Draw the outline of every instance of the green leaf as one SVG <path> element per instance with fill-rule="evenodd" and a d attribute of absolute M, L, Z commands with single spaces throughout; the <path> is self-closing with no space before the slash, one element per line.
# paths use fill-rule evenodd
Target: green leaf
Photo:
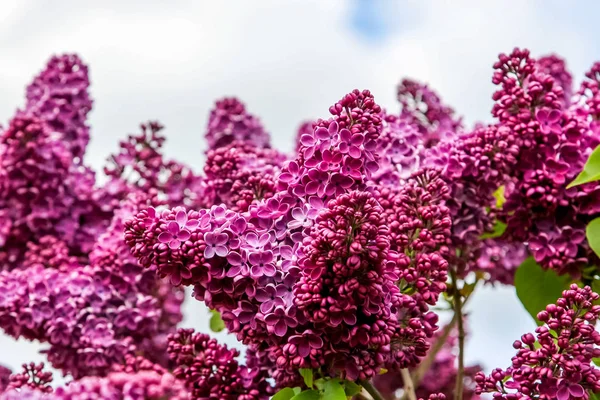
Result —
<path fill-rule="evenodd" d="M 326 381 L 324 378 L 320 378 L 314 381 L 314 386 L 319 390 L 323 390 Z"/>
<path fill-rule="evenodd" d="M 310 390 L 304 391 L 294 396 L 291 400 L 321 400 L 321 395 L 318 391 L 314 390 Z"/>
<path fill-rule="evenodd" d="M 211 314 L 210 322 L 209 322 L 211 331 L 216 332 L 216 333 L 221 332 L 224 328 L 225 330 L 225 325 L 223 321 L 219 312 L 214 310 L 210 310 Z"/>
<path fill-rule="evenodd" d="M 301 368 L 299 371 L 307 387 L 312 388 L 313 388 L 313 369 Z"/>
<path fill-rule="evenodd" d="M 502 185 L 493 193 L 493 195 L 496 200 L 496 208 L 502 208 L 505 202 L 506 202 L 505 193 L 505 187 L 506 186 Z"/>
<path fill-rule="evenodd" d="M 589 393 L 589 400 L 600 400 L 600 393 L 594 393 L 594 392 L 590 390 L 588 393 Z"/>
<path fill-rule="evenodd" d="M 292 399 L 295 395 L 294 389 L 286 387 L 277 392 L 272 398 L 272 400 L 288 400 Z"/>
<path fill-rule="evenodd" d="M 492 232 L 487 232 L 481 235 L 481 239 L 497 238 L 502 236 L 506 230 L 507 226 L 506 224 L 500 221 L 496 220 L 493 228 Z"/>
<path fill-rule="evenodd" d="M 593 358 L 592 361 L 596 366 L 600 366 L 600 358 Z"/>
<path fill-rule="evenodd" d="M 378 375 L 382 375 L 387 373 L 389 371 L 385 368 L 381 368 L 378 374 Z"/>
<path fill-rule="evenodd" d="M 598 255 L 600 255 L 600 217 L 593 219 L 587 226 L 586 229 L 586 236 L 589 244 L 593 251 Z"/>
<path fill-rule="evenodd" d="M 346 380 L 343 383 L 345 394 L 347 397 L 351 397 L 356 395 L 361 392 L 362 388 L 361 386 L 352 381 Z"/>
<path fill-rule="evenodd" d="M 338 379 L 331 379 L 326 382 L 324 388 L 324 393 L 321 400 L 346 400 L 346 394 L 344 388 L 341 384 Z"/>
<path fill-rule="evenodd" d="M 579 174 L 567 187 L 567 189 L 572 187 L 591 182 L 595 181 L 600 180 L 600 145 L 594 149 L 594 150 L 590 155 L 584 166 L 583 170 Z"/>
<path fill-rule="evenodd" d="M 558 276 L 554 271 L 542 269 L 535 261 L 532 257 L 528 257 L 521 265 L 518 269 L 515 275 L 515 284 L 517 295 L 524 307 L 534 319 L 538 325 L 542 325 L 537 319 L 537 315 L 540 311 L 544 310 L 547 305 L 555 303 L 557 299 L 561 297 L 563 290 L 567 289 L 570 283 L 570 279 L 569 275 Z"/>

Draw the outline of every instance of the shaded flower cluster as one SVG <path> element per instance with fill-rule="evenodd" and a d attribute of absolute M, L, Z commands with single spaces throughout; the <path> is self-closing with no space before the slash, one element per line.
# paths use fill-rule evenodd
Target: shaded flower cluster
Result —
<path fill-rule="evenodd" d="M 47 123 L 49 129 L 60 136 L 60 141 L 64 143 L 78 163 L 81 163 L 86 147 L 89 141 L 89 128 L 86 124 L 86 116 L 92 108 L 92 101 L 89 95 L 88 90 L 90 83 L 88 75 L 88 68 L 76 54 L 66 54 L 59 56 L 55 56 L 50 59 L 46 67 L 33 81 L 27 88 L 26 95 L 27 102 L 25 107 L 27 112 Z"/>
<path fill-rule="evenodd" d="M 445 341 L 442 348 L 436 353 L 435 358 L 428 371 L 426 372 L 416 390 L 416 394 L 418 398 L 427 398 L 432 395 L 440 394 L 452 399 L 456 382 L 457 371 L 456 362 L 457 357 L 456 352 L 458 341 L 457 333 L 454 329 Z M 404 387 L 404 383 L 401 374 L 395 371 L 391 371 L 381 375 L 375 376 L 374 383 L 380 392 L 387 398 L 394 398 L 395 394 Z M 463 399 L 468 400 L 474 400 L 479 398 L 475 393 L 475 384 L 474 377 L 481 369 L 480 365 L 465 366 L 464 374 Z M 439 338 L 441 333 L 449 327 L 445 327 L 439 331 L 429 340 L 431 344 L 435 343 Z"/>
<path fill-rule="evenodd" d="M 160 400 L 164 399 L 187 400 L 192 399 L 182 383 L 168 372 L 147 366 L 133 371 L 125 371 L 111 372 L 105 377 L 87 377 L 70 382 L 66 386 L 62 386 L 53 391 L 51 387 L 43 385 L 52 374 L 39 372 L 33 374 L 12 375 L 11 380 L 22 382 L 22 386 L 9 387 L 4 393 L 0 392 L 0 399 L 5 400 L 29 399 L 34 400 L 62 400 L 91 399 L 116 400 L 126 399 L 137 400 Z"/>
<path fill-rule="evenodd" d="M 269 148 L 261 148 L 250 142 L 243 142 L 237 141 L 228 145 L 214 149 L 208 151 L 204 170 L 206 177 L 203 182 L 203 194 L 202 203 L 206 208 L 214 204 L 225 204 L 230 210 L 245 212 L 252 204 L 273 196 L 277 190 L 275 178 L 285 160 L 285 156 L 277 151 Z"/>
<path fill-rule="evenodd" d="M 174 376 L 184 382 L 193 399 L 250 400 L 267 400 L 274 391 L 266 380 L 267 376 L 260 369 L 239 365 L 237 359 L 239 351 L 235 349 L 230 349 L 204 334 L 196 333 L 190 329 L 180 329 L 169 337 L 168 353 L 175 366 L 173 372 Z"/>
<path fill-rule="evenodd" d="M 512 345 L 518 352 L 512 359 L 512 366 L 505 370 L 495 369 L 489 376 L 479 373 L 476 377 L 477 393 L 493 393 L 494 399 L 528 399 L 532 398 L 565 400 L 574 399 L 588 399 L 588 390 L 595 392 L 600 391 L 600 371 L 592 365 L 592 359 L 600 355 L 600 334 L 594 329 L 600 312 L 600 306 L 594 304 L 600 296 L 587 287 L 581 288 L 574 284 L 567 290 L 563 291 L 563 296 L 538 314 L 538 319 L 544 324 L 536 329 L 535 334 L 526 333 Z"/>
<path fill-rule="evenodd" d="M 462 128 L 462 121 L 456 117 L 452 108 L 442 103 L 441 99 L 438 94 L 426 85 L 411 79 L 403 79 L 397 89 L 397 97 L 401 105 L 401 110 L 400 117 L 418 129 L 422 136 L 422 139 L 426 147 L 430 147 Z"/>
<path fill-rule="evenodd" d="M 419 168 L 421 161 L 421 154 L 424 148 L 423 137 L 415 126 L 393 115 L 385 115 L 383 127 L 381 135 L 378 141 L 378 148 L 377 152 L 380 156 L 380 167 L 372 176 L 373 181 L 385 186 L 398 186 L 413 173 Z"/>
<path fill-rule="evenodd" d="M 297 368 L 316 368 L 329 365 L 322 374 L 367 378 L 386 365 L 415 365 L 428 349 L 427 339 L 437 328 L 435 314 L 427 312 L 445 286 L 447 263 L 439 249 L 450 239 L 449 210 L 442 205 L 449 195 L 447 187 L 434 171 L 424 172 L 408 179 L 411 183 L 400 193 L 374 183 L 373 176 L 379 169 L 378 143 L 384 125 L 381 110 L 369 92 L 355 90 L 330 108 L 332 118 L 315 122 L 313 131 L 301 134 L 298 157 L 285 163 L 275 174 L 276 190 L 267 198 L 253 200 L 246 208 L 228 202 L 197 211 L 178 208 L 163 210 L 148 208 L 126 223 L 125 239 L 140 262 L 175 284 L 193 285 L 195 297 L 220 312 L 227 328 L 252 349 L 264 365 L 276 365 L 267 368 L 280 386 L 298 383 Z M 209 151 L 206 170 L 207 178 L 227 176 L 241 164 L 258 171 L 271 163 L 268 158 L 255 156 L 266 153 L 246 144 Z M 326 255 L 325 249 L 345 242 L 345 234 L 353 245 L 344 253 Z M 343 291 L 335 295 L 327 293 L 335 278 Z M 389 251 L 390 239 L 410 235 L 394 244 L 394 251 Z M 355 221 L 344 214 L 353 209 Z M 398 123 L 398 130 L 409 129 Z M 405 173 L 398 167 L 396 173 Z"/>
<path fill-rule="evenodd" d="M 17 373 L 10 375 L 8 384 L 6 388 L 7 391 L 25 388 L 38 391 L 44 393 L 48 393 L 52 392 L 52 388 L 50 385 L 53 379 L 52 373 L 44 370 L 44 363 L 35 364 L 34 362 L 29 364 L 22 364 L 22 373 Z"/>
<path fill-rule="evenodd" d="M 570 100 L 571 80 L 562 60 L 555 57 L 546 57 L 537 61 L 531 58 L 528 51 L 516 49 L 509 55 L 500 55 L 493 81 L 500 87 L 494 95 L 495 103 L 493 111 L 501 126 L 511 129 L 515 134 L 519 148 L 519 157 L 505 190 L 506 202 L 500 215 L 501 220 L 508 225 L 504 238 L 510 241 L 529 243 L 528 249 L 537 262 L 545 268 L 551 268 L 560 273 L 570 273 L 576 277 L 593 256 L 585 240 L 584 228 L 598 211 L 597 183 L 571 189 L 565 188 L 581 170 L 589 154 L 599 143 L 598 136 L 594 133 L 593 100 L 589 104 L 585 101 L 594 97 L 594 87 L 598 87 L 594 72 L 588 73 L 580 91 L 580 102 Z"/>
<path fill-rule="evenodd" d="M 253 143 L 256 147 L 261 148 L 269 147 L 270 138 L 258 118 L 248 113 L 243 103 L 235 98 L 224 98 L 216 102 L 214 109 L 210 113 L 205 137 L 208 144 L 208 149 L 216 149 L 230 144 L 235 141 Z"/>
<path fill-rule="evenodd" d="M 140 125 L 141 131 L 138 135 L 130 135 L 120 143 L 120 150 L 118 154 L 111 155 L 104 169 L 105 174 L 111 178 L 98 195 L 99 201 L 103 206 L 110 206 L 112 202 L 118 204 L 133 188 L 144 192 L 157 191 L 168 204 L 193 206 L 198 204 L 203 193 L 201 185 L 202 180 L 184 165 L 172 160 L 166 160 L 160 151 L 166 139 L 161 133 L 163 126 L 154 120 Z"/>

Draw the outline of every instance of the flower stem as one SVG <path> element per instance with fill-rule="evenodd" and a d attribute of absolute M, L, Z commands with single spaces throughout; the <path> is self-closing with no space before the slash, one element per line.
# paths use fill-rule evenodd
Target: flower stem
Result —
<path fill-rule="evenodd" d="M 370 395 L 373 399 L 374 400 L 385 400 L 385 399 L 381 393 L 372 385 L 372 383 L 367 380 L 362 380 L 358 382 Z"/>
<path fill-rule="evenodd" d="M 462 296 L 457 284 L 458 280 L 455 271 L 451 268 L 449 270 L 454 288 L 453 299 L 455 314 L 456 319 L 457 317 L 458 339 L 459 350 L 458 359 L 458 368 L 455 387 L 454 400 L 462 400 L 463 398 L 464 365 L 464 341 L 465 335 L 463 323 L 462 304 Z"/>
<path fill-rule="evenodd" d="M 417 400 L 417 397 L 415 391 L 415 386 L 412 379 L 411 375 L 408 369 L 404 368 L 400 370 L 404 385 L 404 391 L 407 395 L 409 400 Z"/>
<path fill-rule="evenodd" d="M 427 354 L 427 356 L 412 375 L 412 379 L 414 383 L 415 387 L 419 387 L 425 375 L 429 370 L 434 361 L 437 354 L 442 348 L 446 342 L 452 330 L 456 324 L 457 320 L 456 314 L 455 313 L 452 319 L 444 328 L 441 334 L 434 343 Z"/>

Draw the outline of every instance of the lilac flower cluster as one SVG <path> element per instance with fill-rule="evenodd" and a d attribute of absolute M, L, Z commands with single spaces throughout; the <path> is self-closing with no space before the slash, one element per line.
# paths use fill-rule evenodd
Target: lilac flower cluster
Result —
<path fill-rule="evenodd" d="M 165 371 L 150 367 L 139 369 L 135 371 L 123 372 L 118 371 L 109 373 L 106 377 L 87 377 L 70 382 L 65 386 L 59 387 L 55 391 L 50 387 L 45 385 L 52 377 L 50 373 L 42 372 L 39 366 L 26 367 L 26 371 L 22 374 L 11 376 L 11 380 L 22 384 L 9 388 L 4 392 L 0 392 L 0 400 L 21 400 L 25 399 L 36 400 L 64 400 L 89 399 L 118 400 L 124 399 L 139 400 L 160 400 L 164 399 L 187 400 L 192 399 L 181 381 Z"/>
<path fill-rule="evenodd" d="M 152 208 L 140 211 L 134 219 L 127 222 L 125 238 L 133 253 L 144 266 L 157 269 L 159 276 L 168 277 L 173 284 L 193 285 L 195 297 L 220 312 L 227 328 L 243 342 L 252 346 L 254 353 L 275 363 L 278 370 L 270 372 L 280 386 L 298 383 L 298 368 L 324 368 L 322 374 L 346 376 L 353 379 L 371 377 L 384 366 L 404 366 L 417 364 L 428 348 L 427 338 L 436 330 L 437 316 L 427 310 L 445 288 L 447 262 L 442 247 L 448 243 L 451 225 L 448 210 L 443 204 L 450 193 L 436 172 L 426 171 L 407 179 L 410 183 L 400 192 L 374 183 L 373 177 L 379 168 L 379 138 L 384 125 L 381 110 L 369 92 L 355 90 L 329 109 L 334 118 L 315 122 L 313 132 L 301 134 L 298 156 L 277 171 L 268 152 L 245 145 L 224 147 L 210 151 L 206 169 L 208 179 L 226 181 L 233 171 L 242 171 L 246 168 L 269 175 L 263 168 L 268 165 L 275 175 L 276 190 L 266 198 L 255 198 L 242 207 L 226 198 L 224 204 L 196 211 L 180 208 L 158 211 Z M 389 143 L 410 130 L 397 122 L 398 135 L 390 134 Z M 331 285 L 341 287 L 338 294 L 329 293 Z M 404 173 L 399 166 L 396 174 Z"/>
<path fill-rule="evenodd" d="M 493 393 L 494 399 L 529 399 L 533 398 L 566 400 L 573 399 L 589 399 L 588 390 L 595 392 L 600 391 L 600 371 L 592 365 L 592 359 L 600 355 L 600 333 L 594 329 L 600 312 L 600 306 L 594 304 L 600 296 L 587 287 L 581 288 L 574 284 L 567 290 L 563 291 L 563 296 L 538 314 L 538 319 L 545 324 L 536 329 L 536 334 L 526 333 L 512 345 L 518 352 L 512 359 L 512 366 L 505 370 L 495 369 L 489 376 L 479 373 L 475 379 L 477 383 L 477 393 Z"/>
<path fill-rule="evenodd" d="M 426 150 L 422 156 L 424 165 L 441 168 L 443 177 L 451 191 L 449 199 L 446 203 L 450 210 L 452 219 L 452 246 L 454 250 L 451 262 L 460 276 L 470 271 L 479 269 L 478 262 L 484 244 L 481 238 L 484 233 L 493 231 L 497 211 L 495 205 L 494 192 L 508 180 L 517 160 L 519 150 L 515 136 L 510 129 L 491 125 L 477 128 L 471 132 L 456 134 L 454 138 L 439 142 L 436 146 Z M 492 282 L 495 273 L 487 276 Z"/>
<path fill-rule="evenodd" d="M 89 128 L 86 124 L 87 113 L 92 109 L 92 103 L 88 91 L 89 85 L 88 68 L 76 54 L 65 55 L 52 57 L 45 68 L 33 81 L 27 88 L 26 96 L 27 100 L 26 109 L 28 113 L 46 122 L 49 129 L 59 135 L 59 141 L 63 142 L 72 155 L 76 159 L 76 163 L 81 163 L 87 145 L 89 141 Z"/>
<path fill-rule="evenodd" d="M 378 141 L 378 148 L 377 152 L 380 156 L 379 168 L 372 176 L 373 181 L 385 186 L 398 186 L 420 167 L 421 157 L 424 146 L 422 135 L 415 126 L 410 124 L 394 115 L 385 114 L 382 132 Z"/>
<path fill-rule="evenodd" d="M 556 57 L 546 57 L 536 62 L 526 50 L 515 49 L 510 55 L 500 55 L 493 81 L 500 87 L 494 95 L 495 103 L 493 113 L 498 119 L 500 126 L 511 129 L 516 137 L 519 148 L 519 156 L 505 188 L 506 202 L 499 217 L 508 225 L 504 237 L 509 241 L 529 243 L 528 248 L 538 263 L 546 268 L 551 268 L 562 274 L 568 272 L 577 277 L 582 267 L 589 265 L 589 259 L 594 257 L 585 240 L 584 228 L 597 212 L 597 183 L 566 190 L 567 185 L 580 172 L 588 155 L 600 142 L 594 131 L 593 103 L 584 99 L 594 97 L 594 87 L 598 88 L 598 77 L 592 72 L 588 73 L 580 91 L 580 104 L 570 102 L 571 78 L 564 66 L 564 62 Z"/>
<path fill-rule="evenodd" d="M 201 178 L 193 173 L 189 168 L 173 160 L 165 160 L 160 151 L 166 139 L 161 133 L 163 127 L 159 122 L 151 121 L 140 126 L 141 132 L 136 135 L 130 135 L 120 143 L 120 152 L 109 157 L 109 163 L 104 169 L 105 174 L 111 178 L 99 195 L 102 205 L 114 203 L 118 205 L 133 188 L 144 192 L 157 191 L 168 204 L 193 206 L 198 204 L 199 198 L 203 194 Z"/>
<path fill-rule="evenodd" d="M 44 363 L 34 364 L 36 363 L 30 363 L 28 364 L 22 364 L 22 373 L 17 373 L 10 375 L 8 384 L 6 388 L 7 391 L 17 389 L 26 388 L 44 393 L 48 393 L 52 392 L 52 388 L 49 384 L 54 380 L 51 372 L 44 371 Z"/>
<path fill-rule="evenodd" d="M 226 146 L 235 141 L 253 143 L 256 147 L 261 148 L 269 147 L 270 138 L 258 118 L 248 113 L 244 104 L 235 98 L 224 98 L 216 102 L 215 108 L 211 111 L 207 126 L 206 137 L 209 149 L 214 149 Z"/>
<path fill-rule="evenodd" d="M 246 400 L 266 400 L 273 393 L 273 389 L 266 380 L 267 376 L 260 369 L 239 365 L 236 359 L 239 355 L 239 351 L 219 344 L 215 339 L 210 339 L 208 335 L 197 333 L 190 329 L 180 329 L 169 337 L 168 353 L 175 366 L 173 373 L 175 377 L 184 382 L 192 398 L 197 399 Z"/>
<path fill-rule="evenodd" d="M 154 193 L 172 204 L 186 203 L 181 185 L 188 186 L 190 175 L 176 163 L 164 163 L 158 150 L 164 139 L 157 135 L 158 125 L 152 124 L 137 142 L 131 138 L 118 157 L 112 157 L 116 168 L 108 171 L 111 179 L 106 186 L 96 188 L 93 171 L 83 165 L 82 158 L 88 139 L 85 117 L 92 105 L 87 90 L 89 83 L 86 66 L 75 56 L 54 57 L 27 90 L 27 107 L 18 113 L 0 134 L 0 247 L 0 326 L 8 335 L 50 343 L 46 353 L 53 366 L 76 377 L 98 374 L 103 375 L 130 352 L 142 352 L 154 361 L 166 363 L 166 337 L 181 319 L 182 291 L 156 279 L 153 271 L 142 268 L 131 255 L 123 240 L 123 222 L 141 207 L 156 204 L 158 200 L 148 198 Z M 167 169 L 172 173 L 166 180 L 157 179 Z M 138 173 L 138 177 L 131 177 L 130 170 Z"/>
<path fill-rule="evenodd" d="M 456 351 L 458 342 L 457 333 L 454 329 L 444 342 L 443 346 L 437 353 L 428 371 L 426 372 L 416 390 L 416 395 L 420 398 L 426 398 L 432 395 L 440 394 L 452 399 L 456 382 L 456 377 L 458 372 L 456 366 Z M 385 398 L 394 398 L 395 393 L 404 387 L 404 383 L 401 374 L 395 371 L 390 371 L 385 374 L 376 376 L 374 382 L 375 385 Z M 473 365 L 465 368 L 464 373 L 463 399 L 468 400 L 475 400 L 479 398 L 475 393 L 475 384 L 474 377 L 482 368 L 478 365 Z M 445 331 L 441 329 L 429 340 L 432 344 L 439 339 L 440 333 Z"/>
<path fill-rule="evenodd" d="M 426 147 L 430 147 L 445 139 L 450 133 L 451 137 L 455 131 L 456 132 L 462 128 L 462 121 L 454 116 L 454 110 L 450 107 L 442 103 L 440 96 L 426 85 L 411 79 L 403 79 L 397 89 L 397 97 L 402 107 L 400 117 L 408 123 L 416 127 L 422 135 L 422 139 Z"/>
<path fill-rule="evenodd" d="M 93 235 L 100 229 L 106 227 L 108 221 L 88 219 L 88 211 L 95 206 L 87 202 L 85 190 L 92 191 L 92 187 L 88 185 L 88 171 L 79 169 L 73 171 L 73 158 L 65 142 L 59 140 L 45 123 L 33 116 L 17 116 L 11 122 L 8 128 L 0 133 L 0 208 L 3 217 L 2 228 L 0 232 L 0 269 L 12 269 L 22 261 L 27 243 L 34 242 L 47 235 L 57 236 L 71 247 L 76 254 L 88 251 L 93 243 Z"/>
<path fill-rule="evenodd" d="M 0 365 L 0 393 L 2 393 L 8 386 L 9 382 L 9 378 L 12 372 L 9 368 Z"/>
<path fill-rule="evenodd" d="M 277 190 L 275 178 L 285 160 L 285 156 L 275 150 L 268 148 L 260 148 L 250 143 L 236 141 L 228 145 L 214 149 L 208 151 L 204 171 L 206 176 L 203 182 L 203 195 L 202 204 L 207 207 L 216 204 L 224 204 L 231 210 L 243 212 L 247 211 L 251 204 L 272 197 Z"/>

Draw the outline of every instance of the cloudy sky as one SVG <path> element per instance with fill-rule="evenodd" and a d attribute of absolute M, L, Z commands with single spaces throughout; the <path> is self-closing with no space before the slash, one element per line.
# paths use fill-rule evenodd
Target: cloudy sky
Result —
<path fill-rule="evenodd" d="M 85 160 L 97 169 L 123 136 L 135 130 L 140 122 L 158 118 L 167 128 L 167 154 L 200 169 L 204 144 L 202 137 L 208 111 L 216 98 L 233 94 L 245 101 L 251 111 L 260 116 L 272 135 L 276 147 L 290 151 L 295 130 L 302 119 L 327 116 L 328 106 L 353 88 L 369 88 L 383 107 L 396 111 L 395 84 L 405 75 L 429 82 L 468 122 L 490 120 L 491 66 L 499 52 L 507 52 L 516 46 L 528 48 L 537 55 L 555 52 L 565 57 L 577 80 L 599 55 L 597 19 L 600 3 L 592 1 L 567 2 L 553 1 L 509 1 L 495 2 L 455 1 L 300 0 L 214 1 L 175 0 L 171 1 L 143 0 L 90 2 L 70 1 L 1 0 L 0 11 L 0 124 L 6 124 L 16 108 L 23 104 L 24 87 L 53 53 L 76 52 L 90 65 L 94 108 L 91 114 L 92 138 Z M 470 305 L 470 336 L 467 351 L 467 361 L 484 361 L 485 370 L 510 364 L 511 342 L 534 325 L 517 301 L 513 288 L 486 288 L 478 293 Z M 0 336 L 0 362 L 15 368 L 23 362 L 42 359 L 37 345 Z M 207 311 L 191 300 L 186 305 L 186 326 L 207 330 Z M 232 344 L 234 339 L 220 335 Z"/>

